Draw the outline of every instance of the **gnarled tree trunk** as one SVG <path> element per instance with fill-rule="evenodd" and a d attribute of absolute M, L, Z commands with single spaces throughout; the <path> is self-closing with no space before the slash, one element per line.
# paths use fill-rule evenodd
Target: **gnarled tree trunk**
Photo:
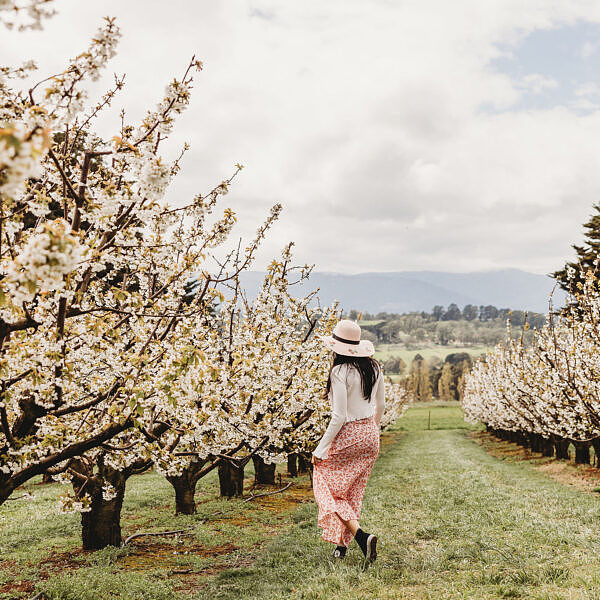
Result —
<path fill-rule="evenodd" d="M 298 452 L 298 471 L 304 473 L 308 473 L 310 477 L 312 487 L 313 483 L 313 466 L 311 460 L 311 452 Z"/>
<path fill-rule="evenodd" d="M 83 512 L 81 519 L 83 549 L 88 550 L 98 550 L 110 545 L 119 547 L 122 542 L 120 518 L 125 489 L 126 477 L 113 477 L 111 483 L 117 492 L 116 497 L 107 501 L 102 498 L 102 485 L 93 485 L 91 511 Z"/>
<path fill-rule="evenodd" d="M 568 450 L 570 442 L 566 439 L 554 435 L 552 439 L 554 444 L 555 450 L 555 455 L 556 459 L 570 460 L 570 458 Z"/>
<path fill-rule="evenodd" d="M 529 446 L 532 452 L 541 453 L 542 451 L 542 436 L 539 434 L 533 433 L 528 434 L 529 442 Z"/>
<path fill-rule="evenodd" d="M 589 442 L 573 442 L 575 449 L 575 463 L 580 464 L 590 464 L 590 446 Z"/>
<path fill-rule="evenodd" d="M 490 428 L 489 430 L 492 434 L 493 435 L 499 439 L 504 440 L 510 439 L 509 438 L 508 433 L 506 430 L 500 429 L 494 429 Z"/>
<path fill-rule="evenodd" d="M 243 496 L 244 466 L 240 461 L 234 461 L 225 459 L 218 465 L 218 471 L 220 490 L 220 495 L 226 497 Z"/>
<path fill-rule="evenodd" d="M 287 472 L 290 477 L 297 477 L 298 473 L 297 457 L 295 453 L 290 453 L 287 457 Z"/>
<path fill-rule="evenodd" d="M 183 514 L 193 514 L 197 511 L 194 498 L 197 482 L 208 471 L 204 470 L 204 466 L 207 460 L 191 462 L 189 466 L 182 471 L 181 475 L 175 476 L 166 476 L 166 478 L 173 487 L 175 491 L 176 507 L 176 515 Z"/>
<path fill-rule="evenodd" d="M 255 482 L 259 484 L 275 485 L 275 478 L 276 464 L 274 463 L 267 464 L 264 459 L 256 454 L 252 455 L 255 472 Z"/>
<path fill-rule="evenodd" d="M 298 453 L 297 455 L 298 473 L 304 473 L 308 472 L 310 463 L 305 457 L 302 453 Z"/>
<path fill-rule="evenodd" d="M 526 432 L 518 431 L 516 437 L 516 443 L 525 448 L 530 448 L 531 444 L 529 436 Z"/>
<path fill-rule="evenodd" d="M 117 471 L 104 463 L 103 455 L 99 455 L 95 463 L 91 461 L 80 459 L 73 460 L 70 464 L 73 488 L 77 496 L 89 495 L 91 499 L 91 505 L 89 510 L 81 514 L 83 549 L 88 550 L 98 550 L 110 545 L 119 547 L 122 543 L 120 519 L 122 506 L 127 480 L 135 473 L 140 473 L 148 469 L 152 465 L 150 460 L 140 460 L 121 471 Z M 113 497 L 105 501 L 103 494 L 103 487 L 108 482 L 115 490 Z"/>
<path fill-rule="evenodd" d="M 595 454 L 596 458 L 595 465 L 597 468 L 600 467 L 600 438 L 599 438 L 592 440 L 591 444 L 594 449 Z"/>
<path fill-rule="evenodd" d="M 76 474 L 71 479 L 76 496 L 81 497 L 88 495 L 91 499 L 90 509 L 81 513 L 82 535 L 83 549 L 88 550 L 98 550 L 110 545 L 119 547 L 122 542 L 120 520 L 120 516 L 125 490 L 126 482 L 129 475 L 125 472 L 117 471 L 105 464 L 100 456 L 96 464 L 79 459 L 71 461 L 71 472 Z M 105 500 L 103 496 L 103 487 L 106 483 L 110 483 L 117 493 L 111 500 Z M 98 469 L 97 473 L 94 473 L 94 465 Z"/>
<path fill-rule="evenodd" d="M 554 445 L 551 439 L 547 438 L 542 438 L 541 445 L 541 451 L 543 456 L 548 457 L 554 457 Z"/>

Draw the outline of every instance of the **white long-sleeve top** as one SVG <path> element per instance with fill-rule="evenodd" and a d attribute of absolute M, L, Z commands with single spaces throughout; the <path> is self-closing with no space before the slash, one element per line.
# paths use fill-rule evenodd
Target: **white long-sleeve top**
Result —
<path fill-rule="evenodd" d="M 384 396 L 385 388 L 383 376 L 380 368 L 377 379 L 372 389 L 370 402 L 363 396 L 360 375 L 358 371 L 347 364 L 335 366 L 331 371 L 331 385 L 329 396 L 331 411 L 331 419 L 325 432 L 317 447 L 313 452 L 313 456 L 321 459 L 326 458 L 331 443 L 343 425 L 348 422 L 373 416 L 378 425 L 385 409 L 385 400 Z"/>

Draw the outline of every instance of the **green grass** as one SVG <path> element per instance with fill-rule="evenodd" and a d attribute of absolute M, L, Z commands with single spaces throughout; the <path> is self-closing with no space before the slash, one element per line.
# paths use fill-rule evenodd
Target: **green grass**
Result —
<path fill-rule="evenodd" d="M 427 430 L 454 429 L 477 430 L 482 428 L 479 426 L 473 426 L 465 421 L 463 415 L 459 402 L 449 402 L 435 401 L 437 402 L 416 403 L 409 408 L 404 417 L 395 424 L 394 429 L 397 431 L 408 431 L 415 432 Z"/>
<path fill-rule="evenodd" d="M 386 360 L 391 357 L 401 357 L 409 367 L 416 354 L 421 354 L 424 358 L 428 360 L 433 357 L 437 357 L 443 361 L 447 355 L 452 353 L 465 352 L 470 354 L 472 358 L 487 353 L 493 348 L 486 346 L 455 347 L 447 346 L 437 346 L 414 350 L 408 350 L 400 344 L 381 344 L 376 347 L 376 351 L 374 357 L 379 360 Z"/>
<path fill-rule="evenodd" d="M 332 546 L 322 541 L 316 522 L 316 505 L 306 501 L 287 513 L 273 513 L 236 501 L 215 500 L 213 482 L 202 481 L 200 516 L 217 506 L 232 508 L 234 519 L 200 527 L 193 543 L 216 547 L 226 539 L 233 539 L 240 549 L 224 556 L 178 555 L 174 564 L 191 568 L 196 577 L 175 575 L 163 565 L 132 572 L 130 550 L 110 550 L 75 557 L 82 564 L 37 585 L 53 600 L 123 599 L 164 600 L 187 598 L 194 600 L 323 599 L 473 599 L 523 598 L 539 600 L 600 599 L 600 501 L 595 495 L 564 486 L 533 469 L 529 463 L 497 460 L 469 438 L 469 430 L 478 429 L 464 423 L 458 403 L 415 404 L 395 426 L 376 464 L 366 490 L 360 525 L 380 536 L 379 559 L 366 569 L 357 546 L 353 543 L 344 562 L 334 562 L 330 555 Z M 20 577 L 32 576 L 38 562 L 48 553 L 48 539 L 60 551 L 78 546 L 77 517 L 44 517 L 53 486 L 34 486 L 39 495 L 34 503 L 0 508 L 0 574 L 3 559 L 20 561 Z M 159 528 L 192 522 L 199 517 L 176 519 L 170 515 L 171 491 L 154 473 L 133 479 L 125 505 L 127 527 Z M 201 576 L 202 570 L 220 564 L 217 574 Z M 172 541 L 175 553 L 182 541 Z M 247 518 L 241 527 L 235 519 Z M 29 515 L 31 522 L 19 523 Z"/>
<path fill-rule="evenodd" d="M 174 494 L 171 485 L 155 471 L 131 478 L 128 482 L 122 513 L 123 536 L 140 531 L 165 531 L 198 525 L 191 535 L 154 538 L 143 538 L 122 550 L 109 548 L 95 553 L 81 552 L 80 516 L 59 514 L 56 499 L 64 488 L 60 483 L 41 485 L 38 477 L 13 495 L 19 497 L 25 490 L 35 496 L 35 501 L 19 500 L 9 501 L 0 507 L 0 599 L 32 597 L 31 582 L 49 578 L 38 586 L 54 600 L 69 600 L 111 598 L 150 600 L 188 597 L 177 592 L 185 582 L 171 576 L 172 569 L 191 570 L 192 574 L 218 569 L 233 565 L 251 562 L 263 544 L 279 531 L 293 523 L 292 515 L 299 502 L 312 497 L 308 475 L 299 476 L 290 491 L 273 497 L 280 505 L 276 511 L 265 508 L 266 499 L 245 503 L 238 499 L 219 499 L 216 471 L 199 481 L 196 494 L 197 515 L 174 517 Z M 246 496 L 253 481 L 254 471 L 251 462 L 246 469 Z M 220 509 L 226 513 L 213 517 L 204 525 L 198 522 Z M 14 590 L 19 587 L 21 581 L 24 592 L 18 596 Z M 285 476 L 284 465 L 278 465 L 278 471 Z"/>
<path fill-rule="evenodd" d="M 600 533 L 597 526 L 600 516 L 600 504 L 593 496 L 565 487 L 522 464 L 498 461 L 469 439 L 457 405 L 439 403 L 412 407 L 398 426 L 399 441 L 378 460 L 366 490 L 361 526 L 380 535 L 379 560 L 364 571 L 358 548 L 353 544 L 345 561 L 338 564 L 328 557 L 332 547 L 320 540 L 313 506 L 304 506 L 297 514 L 298 526 L 269 545 L 268 551 L 250 568 L 222 573 L 206 585 L 197 596 L 218 599 L 363 599 L 473 599 L 522 598 L 544 600 L 600 598 Z M 439 429 L 423 430 L 423 419 L 430 409 Z"/>

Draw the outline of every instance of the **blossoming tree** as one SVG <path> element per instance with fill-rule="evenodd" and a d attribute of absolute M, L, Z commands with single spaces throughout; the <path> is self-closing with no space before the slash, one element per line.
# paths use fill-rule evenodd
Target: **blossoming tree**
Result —
<path fill-rule="evenodd" d="M 550 314 L 547 325 L 535 333 L 532 345 L 525 349 L 521 340 L 507 340 L 476 365 L 466 381 L 463 405 L 467 418 L 472 421 L 480 421 L 499 436 L 519 442 L 547 455 L 555 454 L 559 458 L 569 458 L 567 448 L 572 443 L 576 450 L 576 462 L 590 462 L 589 446 L 593 445 L 600 456 L 600 298 L 591 273 L 587 281 L 570 304 L 571 309 L 559 316 Z"/>
<path fill-rule="evenodd" d="M 234 286 L 233 297 L 222 305 L 216 316 L 203 315 L 200 319 L 213 322 L 209 328 L 205 323 L 199 324 L 198 331 L 210 331 L 209 335 L 191 335 L 190 340 L 202 357 L 189 374 L 194 382 L 193 392 L 197 409 L 187 436 L 174 431 L 166 435 L 174 442 L 178 438 L 176 451 L 163 453 L 156 458 L 156 466 L 176 488 L 177 512 L 194 512 L 193 494 L 197 479 L 218 466 L 221 492 L 225 496 L 242 494 L 244 466 L 253 459 L 258 482 L 273 482 L 274 463 L 285 459 L 284 440 L 290 437 L 301 439 L 303 427 L 319 407 L 319 390 L 328 367 L 328 356 L 319 338 L 332 328 L 336 308 L 324 310 L 309 306 L 314 293 L 302 298 L 293 298 L 290 287 L 309 276 L 309 268 L 291 268 L 291 245 L 284 250 L 282 259 L 271 264 L 256 299 L 248 302 L 238 284 Z"/>
<path fill-rule="evenodd" d="M 221 495 L 242 495 L 244 467 L 251 458 L 254 462 L 256 482 L 274 484 L 275 464 L 299 455 L 307 458 L 324 433 L 330 414 L 330 405 L 322 396 L 330 363 L 330 354 L 320 339 L 330 332 L 337 318 L 336 305 L 324 310 L 310 305 L 315 293 L 296 299 L 289 293 L 292 286 L 308 277 L 311 270 L 291 268 L 291 245 L 284 250 L 282 259 L 271 264 L 257 298 L 251 302 L 240 302 L 239 287 L 231 300 L 221 308 L 211 337 L 196 340 L 194 344 L 202 354 L 196 373 L 191 369 L 189 377 L 202 384 L 195 387 L 198 409 L 191 437 L 181 439 L 176 451 L 163 454 L 155 463 L 175 487 L 178 513 L 194 512 L 193 494 L 197 480 L 218 465 Z M 408 403 L 408 396 L 401 386 L 386 381 L 386 409 L 381 424 L 384 429 L 402 415 Z M 298 273 L 297 281 L 292 281 L 294 273 Z"/>
<path fill-rule="evenodd" d="M 210 224 L 208 219 L 240 168 L 209 192 L 171 206 L 164 198 L 168 185 L 179 170 L 182 154 L 170 162 L 158 154 L 162 143 L 169 137 L 177 117 L 189 103 L 193 72 L 200 71 L 202 64 L 193 58 L 181 78 L 168 84 L 164 98 L 136 125 L 127 124 L 124 113 L 119 132 L 108 142 L 92 131 L 94 120 L 124 85 L 121 77 L 97 103 L 88 106 L 85 83 L 97 79 L 106 62 L 115 54 L 120 32 L 113 19 L 107 19 L 87 49 L 72 60 L 64 71 L 31 87 L 27 93 L 14 88 L 10 80 L 31 72 L 33 65 L 0 71 L 0 503 L 20 485 L 40 473 L 64 474 L 75 481 L 83 509 L 92 513 L 83 526 L 104 522 L 99 530 L 84 532 L 84 546 L 94 547 L 121 542 L 117 514 L 125 487 L 109 476 L 110 469 L 126 474 L 142 467 L 150 451 L 133 451 L 141 438 L 155 445 L 179 418 L 165 384 L 175 365 L 182 374 L 191 365 L 191 351 L 181 342 L 191 323 L 196 328 L 220 285 L 248 267 L 263 236 L 282 208 L 276 205 L 251 242 L 233 264 L 228 262 L 212 273 L 206 264 L 210 251 L 225 242 L 236 218 L 228 208 Z M 184 302 L 187 280 L 199 272 L 200 291 L 188 302 Z M 95 503 L 107 511 L 102 520 L 93 512 L 92 499 L 104 497 L 105 502 L 117 501 L 110 507 Z"/>
<path fill-rule="evenodd" d="M 0 23 L 8 29 L 16 28 L 20 31 L 36 29 L 41 29 L 43 20 L 55 14 L 55 12 L 51 7 L 53 0 L 3 0 L 0 3 Z"/>

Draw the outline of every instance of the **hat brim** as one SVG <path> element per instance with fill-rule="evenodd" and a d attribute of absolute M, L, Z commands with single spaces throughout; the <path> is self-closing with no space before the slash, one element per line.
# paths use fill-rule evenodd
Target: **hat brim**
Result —
<path fill-rule="evenodd" d="M 337 340 L 330 336 L 323 336 L 322 340 L 325 346 L 329 349 L 341 355 L 347 356 L 364 357 L 371 356 L 374 354 L 375 350 L 373 343 L 368 340 L 361 340 L 358 345 L 352 344 L 346 344 Z"/>

